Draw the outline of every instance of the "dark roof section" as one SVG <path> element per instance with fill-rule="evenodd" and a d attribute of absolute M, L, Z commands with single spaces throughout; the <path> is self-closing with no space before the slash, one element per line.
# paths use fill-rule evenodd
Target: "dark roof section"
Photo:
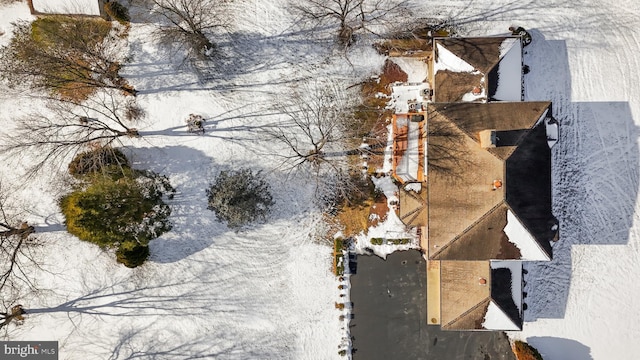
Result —
<path fill-rule="evenodd" d="M 522 327 L 523 321 L 519 310 L 513 299 L 512 291 L 512 283 L 514 280 L 510 269 L 506 268 L 497 268 L 491 270 L 491 298 L 510 319 L 515 324 L 521 329 Z"/>
<path fill-rule="evenodd" d="M 521 259 L 521 252 L 513 243 L 509 241 L 503 230 L 507 223 L 507 207 L 505 203 L 501 203 L 474 224 L 458 238 L 452 242 L 441 252 L 435 256 L 436 259 L 465 260 L 508 259 Z"/>
<path fill-rule="evenodd" d="M 552 212 L 551 163 L 551 151 L 547 144 L 545 124 L 542 122 L 529 132 L 506 162 L 506 200 L 518 218 L 534 237 L 550 258 L 553 252 L 549 242 L 556 236 L 557 230 L 551 229 L 558 223 Z"/>

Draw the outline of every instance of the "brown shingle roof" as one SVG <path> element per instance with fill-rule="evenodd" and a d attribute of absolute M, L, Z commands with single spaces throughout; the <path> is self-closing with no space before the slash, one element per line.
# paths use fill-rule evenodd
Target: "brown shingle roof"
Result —
<path fill-rule="evenodd" d="M 403 222 L 405 224 L 412 227 L 423 226 L 427 224 L 428 215 L 427 208 L 427 190 L 424 186 L 421 191 L 417 192 L 401 187 L 399 191 L 399 217 Z"/>
<path fill-rule="evenodd" d="M 486 300 L 490 299 L 490 281 L 491 271 L 489 261 L 442 261 L 440 266 L 441 272 L 441 323 L 443 328 L 446 328 L 448 324 L 454 323 L 469 314 L 469 311 L 473 309 Z M 486 280 L 485 284 L 480 283 L 481 278 Z"/>
<path fill-rule="evenodd" d="M 479 73 L 459 72 L 455 72 L 447 70 L 439 70 L 434 76 L 434 97 L 433 101 L 438 102 L 457 102 L 462 101 L 464 94 L 471 93 L 475 87 L 482 89 L 483 87 L 482 81 L 483 75 Z"/>
<path fill-rule="evenodd" d="M 429 206 L 428 214 L 429 258 L 477 260 L 490 259 L 521 259 L 520 251 L 508 241 L 504 232 L 508 210 L 512 210 L 537 240 L 545 251 L 550 254 L 549 243 L 552 223 L 555 219 L 551 213 L 550 151 L 546 142 L 546 133 L 543 123 L 530 130 L 550 106 L 550 102 L 484 103 L 432 103 L 428 108 L 428 139 L 427 143 Z M 478 133 L 486 129 L 496 129 L 506 143 L 494 148 L 484 149 L 480 147 Z M 504 185 L 496 190 L 492 186 L 494 180 L 500 180 Z"/>

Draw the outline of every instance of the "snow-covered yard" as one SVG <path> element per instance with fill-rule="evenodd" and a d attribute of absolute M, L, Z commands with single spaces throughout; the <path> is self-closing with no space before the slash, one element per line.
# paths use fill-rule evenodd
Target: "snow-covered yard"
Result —
<path fill-rule="evenodd" d="M 31 0 L 35 11 L 48 14 L 72 14 L 95 15 L 100 15 L 100 2 L 97 0 Z"/>
<path fill-rule="evenodd" d="M 179 192 L 171 203 L 174 230 L 151 242 L 151 261 L 132 271 L 116 264 L 110 255 L 65 233 L 55 199 L 66 189 L 56 181 L 56 174 L 19 186 L 20 167 L 1 162 L 3 188 L 10 183 L 47 245 L 38 282 L 45 291 L 22 304 L 31 311 L 24 324 L 11 332 L 19 340 L 60 340 L 61 359 L 189 358 L 256 359 L 340 359 L 337 351 L 343 335 L 334 302 L 339 300 L 338 280 L 331 273 L 331 247 L 313 240 L 321 227 L 320 214 L 312 204 L 312 190 L 304 179 L 288 178 L 274 169 L 275 144 L 260 141 L 259 127 L 279 119 L 266 110 L 292 86 L 309 77 L 361 78 L 377 71 L 384 60 L 363 42 L 350 50 L 351 66 L 341 55 L 331 56 L 324 44 L 309 42 L 307 34 L 291 30 L 285 1 L 237 1 L 234 37 L 220 43 L 222 49 L 236 56 L 231 63 L 221 62 L 218 78 L 202 85 L 188 71 L 176 69 L 148 37 L 150 26 L 132 23 L 129 38 L 133 61 L 124 68 L 124 75 L 139 92 L 138 101 L 148 113 L 139 130 L 147 134 L 135 144 L 131 156 L 136 166 L 166 174 Z M 638 140 L 640 120 L 640 3 L 591 0 L 568 2 L 559 0 L 474 2 L 447 0 L 435 4 L 415 1 L 416 13 L 446 16 L 458 21 L 465 35 L 507 34 L 510 24 L 523 25 L 533 36 L 533 43 L 525 48 L 524 62 L 532 69 L 525 77 L 526 100 L 552 100 L 554 117 L 560 122 L 560 140 L 553 149 L 554 212 L 560 221 L 560 240 L 554 247 L 553 261 L 527 264 L 524 331 L 509 334 L 535 345 L 546 359 L 636 359 L 640 344 L 635 338 L 640 331 L 634 299 L 640 295 L 640 234 L 638 193 L 640 170 Z M 220 170 L 247 166 L 267 171 L 277 205 L 268 223 L 235 234 L 220 224 L 206 207 L 205 188 Z M 31 17 L 25 2 L 0 7 L 0 45 L 8 42 L 12 20 Z M 15 115 L 26 112 L 25 102 L 5 88 L 0 94 L 0 122 L 10 124 Z M 201 114 L 207 119 L 205 136 L 187 134 L 184 121 L 191 112 Z"/>

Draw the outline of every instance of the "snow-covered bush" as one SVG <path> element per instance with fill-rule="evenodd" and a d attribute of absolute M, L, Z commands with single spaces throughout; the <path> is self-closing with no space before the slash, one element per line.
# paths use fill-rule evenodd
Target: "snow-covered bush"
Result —
<path fill-rule="evenodd" d="M 226 221 L 230 228 L 239 228 L 249 223 L 257 220 L 264 221 L 270 210 L 274 202 L 270 193 L 269 185 L 265 180 L 260 171 L 255 173 L 251 170 L 246 168 L 232 171 L 222 171 L 207 191 L 208 201 L 208 209 L 215 211 L 216 217 L 222 221 Z"/>
<path fill-rule="evenodd" d="M 171 224 L 168 219 L 171 212 L 170 208 L 163 200 L 163 196 L 168 190 L 172 191 L 165 178 L 154 173 L 124 169 L 119 176 L 98 175 L 90 177 L 88 184 L 61 198 L 60 204 L 68 231 L 82 240 L 94 243 L 105 248 L 117 248 L 117 260 L 130 267 L 140 265 L 148 256 L 148 245 L 149 241 L 170 230 Z"/>

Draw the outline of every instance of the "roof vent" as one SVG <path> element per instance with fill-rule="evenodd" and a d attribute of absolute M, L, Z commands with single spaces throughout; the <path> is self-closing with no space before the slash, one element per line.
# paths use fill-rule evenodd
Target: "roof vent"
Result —
<path fill-rule="evenodd" d="M 486 130 L 483 130 L 479 132 L 480 144 L 482 148 L 495 148 L 497 143 L 497 139 L 496 130 L 494 129 L 490 129 Z"/>
<path fill-rule="evenodd" d="M 479 280 L 479 284 L 481 285 L 485 285 L 487 284 L 487 280 L 484 278 L 480 277 Z"/>

